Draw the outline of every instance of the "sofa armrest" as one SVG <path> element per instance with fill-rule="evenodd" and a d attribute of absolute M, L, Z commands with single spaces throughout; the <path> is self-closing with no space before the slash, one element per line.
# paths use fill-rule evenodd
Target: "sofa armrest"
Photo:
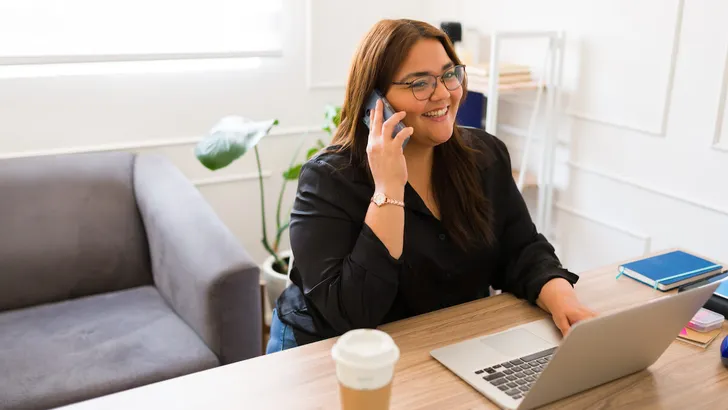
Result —
<path fill-rule="evenodd" d="M 232 233 L 223 223 L 199 192 L 181 172 L 164 157 L 159 155 L 138 155 L 135 162 L 134 173 L 135 195 L 149 241 L 152 271 L 156 286 L 161 294 L 183 320 L 197 333 L 224 365 L 260 355 L 262 349 L 261 304 L 259 288 L 259 268 Z"/>

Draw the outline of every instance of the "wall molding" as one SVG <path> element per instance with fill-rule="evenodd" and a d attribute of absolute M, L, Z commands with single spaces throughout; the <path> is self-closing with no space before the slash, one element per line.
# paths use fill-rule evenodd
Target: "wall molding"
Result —
<path fill-rule="evenodd" d="M 728 210 L 717 206 L 689 199 L 680 194 L 650 187 L 642 183 L 632 179 L 588 166 L 572 161 L 566 162 L 570 168 L 595 175 L 607 179 L 649 192 L 655 194 L 681 202 L 689 204 L 695 207 L 714 212 L 719 214 L 728 216 Z"/>
<path fill-rule="evenodd" d="M 577 210 L 561 203 L 557 203 L 553 206 L 559 210 L 572 215 L 621 233 L 644 242 L 643 251 L 643 255 L 649 254 L 651 251 L 652 241 L 652 237 L 646 234 L 639 232 L 637 232 L 603 220 L 588 214 L 583 211 Z"/>
<path fill-rule="evenodd" d="M 0 153 L 0 160 L 7 159 L 42 156 L 71 154 L 104 152 L 115 151 L 133 151 L 143 149 L 147 149 L 191 145 L 195 144 L 201 140 L 203 136 L 196 136 L 192 137 L 182 137 L 166 139 L 154 139 L 143 141 L 110 143 L 95 145 L 88 145 L 74 146 L 41 150 L 32 150 L 4 153 Z M 295 127 L 287 127 L 273 128 L 269 134 L 270 137 L 288 136 L 324 132 L 320 126 L 299 126 Z"/>
<path fill-rule="evenodd" d="M 520 127 L 508 124 L 501 124 L 497 125 L 497 132 L 507 135 L 524 139 L 528 138 L 528 130 Z M 566 140 L 567 139 L 557 138 L 557 146 L 565 146 L 569 145 L 570 141 Z M 541 143 L 544 139 L 538 135 L 534 135 L 531 141 L 533 143 Z M 525 144 L 521 144 L 520 147 L 521 147 Z"/>
<path fill-rule="evenodd" d="M 256 172 L 248 173 L 242 173 L 227 175 L 216 176 L 205 178 L 194 179 L 191 181 L 194 186 L 200 187 L 212 185 L 224 184 L 254 180 L 258 179 L 260 175 L 265 179 L 272 177 L 272 171 L 263 171 L 261 175 Z"/>
<path fill-rule="evenodd" d="M 601 119 L 596 116 L 571 109 L 566 109 L 566 114 L 579 119 L 633 131 L 637 131 L 655 136 L 662 137 L 666 136 L 667 125 L 671 103 L 671 96 L 674 84 L 674 80 L 682 26 L 685 0 L 679 0 L 677 7 L 672 39 L 671 58 L 669 67 L 668 78 L 666 82 L 666 95 L 663 104 L 661 123 L 659 129 L 655 130 L 637 125 Z"/>
<path fill-rule="evenodd" d="M 305 56 L 305 69 L 306 85 L 309 90 L 321 89 L 321 90 L 345 88 L 346 84 L 344 83 L 332 82 L 314 82 L 313 77 L 313 59 L 312 55 L 313 39 L 313 4 L 314 0 L 306 0 L 305 3 Z"/>
<path fill-rule="evenodd" d="M 720 150 L 728 150 L 728 141 L 721 141 L 722 132 L 725 119 L 726 100 L 728 92 L 728 52 L 726 52 L 726 56 L 724 60 L 723 73 L 723 77 L 721 83 L 716 119 L 714 130 L 713 148 Z"/>

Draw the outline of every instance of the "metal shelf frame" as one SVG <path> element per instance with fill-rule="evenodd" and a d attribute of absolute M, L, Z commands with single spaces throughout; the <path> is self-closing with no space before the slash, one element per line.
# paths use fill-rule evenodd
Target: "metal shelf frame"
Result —
<path fill-rule="evenodd" d="M 543 130 L 543 144 L 541 152 L 540 170 L 538 174 L 538 201 L 537 214 L 535 223 L 544 235 L 549 236 L 553 204 L 555 151 L 558 141 L 559 116 L 561 103 L 561 90 L 563 78 L 563 67 L 565 36 L 563 31 L 494 31 L 491 35 L 487 108 L 485 122 L 486 132 L 497 136 L 499 95 L 499 74 L 500 52 L 506 41 L 513 39 L 548 39 L 548 47 L 546 51 L 539 85 L 521 160 L 517 184 L 519 191 L 523 191 L 526 176 L 531 145 L 533 141 L 537 116 L 544 96 L 545 122 Z"/>

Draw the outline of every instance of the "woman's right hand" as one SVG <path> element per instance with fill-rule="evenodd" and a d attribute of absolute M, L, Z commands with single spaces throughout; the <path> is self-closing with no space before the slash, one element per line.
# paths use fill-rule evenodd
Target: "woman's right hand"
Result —
<path fill-rule="evenodd" d="M 375 192 L 380 192 L 394 199 L 402 200 L 405 185 L 408 179 L 406 163 L 403 153 L 403 145 L 405 140 L 413 134 L 413 127 L 407 127 L 398 133 L 395 138 L 391 138 L 395 125 L 404 119 L 406 112 L 402 111 L 395 114 L 383 123 L 383 102 L 378 99 L 375 110 L 370 111 L 370 129 L 367 148 L 368 161 L 375 184 Z"/>

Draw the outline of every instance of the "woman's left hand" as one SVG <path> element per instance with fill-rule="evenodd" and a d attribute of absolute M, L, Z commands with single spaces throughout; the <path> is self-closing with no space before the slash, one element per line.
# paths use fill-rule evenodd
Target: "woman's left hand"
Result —
<path fill-rule="evenodd" d="M 597 316 L 597 313 L 588 308 L 579 301 L 571 284 L 563 278 L 555 278 L 548 281 L 542 288 L 537 300 L 537 304 L 543 309 L 551 314 L 554 322 L 561 331 L 564 337 L 570 329 L 572 325 L 581 320 Z"/>

